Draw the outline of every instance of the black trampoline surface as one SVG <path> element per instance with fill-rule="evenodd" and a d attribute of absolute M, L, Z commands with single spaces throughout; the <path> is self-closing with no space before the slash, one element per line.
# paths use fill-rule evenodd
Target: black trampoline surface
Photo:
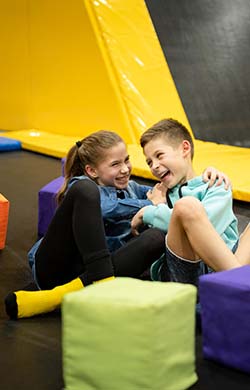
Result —
<path fill-rule="evenodd" d="M 61 172 L 61 162 L 57 159 L 22 150 L 20 151 L 0 153 L 0 168 L 1 186 L 0 191 L 10 202 L 10 213 L 6 246 L 0 253 L 0 343 L 1 347 L 0 370 L 0 388 L 4 390 L 24 389 L 29 390 L 59 390 L 63 388 L 61 337 L 61 317 L 59 311 L 41 316 L 15 321 L 9 320 L 4 311 L 3 300 L 7 293 L 22 288 L 32 280 L 27 258 L 27 252 L 37 238 L 38 204 L 38 193 L 39 189 L 53 179 L 59 176 Z M 228 368 L 202 358 L 201 332 L 197 330 L 196 341 L 196 364 L 199 381 L 190 389 L 195 390 L 215 390 L 223 387 L 229 390 L 250 389 L 250 376 L 241 372 Z M 235 202 L 234 209 L 239 218 L 240 230 L 247 224 L 250 218 L 250 203 Z M 137 181 L 146 182 L 142 178 Z"/>
<path fill-rule="evenodd" d="M 250 94 L 250 69 L 249 65 L 250 57 L 249 43 L 250 33 L 250 3 L 245 0 L 145 0 L 162 48 L 196 139 L 246 147 L 250 147 L 250 112 L 249 108 Z"/>

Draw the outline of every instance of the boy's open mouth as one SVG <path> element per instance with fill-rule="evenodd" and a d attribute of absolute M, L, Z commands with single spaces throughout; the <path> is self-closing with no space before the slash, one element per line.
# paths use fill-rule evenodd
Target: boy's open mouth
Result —
<path fill-rule="evenodd" d="M 161 173 L 160 179 L 162 180 L 167 177 L 170 173 L 170 170 L 165 171 L 162 175 Z"/>

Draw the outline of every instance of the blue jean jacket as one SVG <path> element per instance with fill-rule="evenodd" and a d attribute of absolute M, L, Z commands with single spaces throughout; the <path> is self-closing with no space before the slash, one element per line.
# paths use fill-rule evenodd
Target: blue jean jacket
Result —
<path fill-rule="evenodd" d="M 127 189 L 122 191 L 124 197 L 123 199 L 119 198 L 116 188 L 99 186 L 101 201 L 101 207 L 103 218 L 106 238 L 110 251 L 114 251 L 123 245 L 132 238 L 131 229 L 131 221 L 133 217 L 142 207 L 152 205 L 152 202 L 148 200 L 146 194 L 152 187 L 141 185 L 130 179 Z"/>

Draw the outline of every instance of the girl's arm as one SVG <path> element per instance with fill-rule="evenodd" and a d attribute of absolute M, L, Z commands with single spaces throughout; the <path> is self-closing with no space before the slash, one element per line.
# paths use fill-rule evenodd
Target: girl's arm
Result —
<path fill-rule="evenodd" d="M 211 187 L 215 184 L 216 186 L 220 186 L 224 181 L 224 186 L 227 191 L 230 188 L 231 184 L 229 177 L 224 173 L 211 166 L 207 168 L 206 168 L 202 175 L 203 181 L 205 182 L 209 182 L 209 187 Z"/>
<path fill-rule="evenodd" d="M 102 214 L 104 218 L 115 218 L 113 219 L 127 218 L 131 219 L 140 209 L 144 207 L 149 205 L 161 203 L 166 201 L 166 189 L 164 188 L 158 183 L 153 187 L 141 185 L 134 181 L 130 181 L 129 186 L 127 192 L 130 196 L 123 199 L 118 198 L 117 194 L 115 189 L 110 191 L 104 188 L 99 187 L 101 196 L 101 204 Z"/>
<path fill-rule="evenodd" d="M 151 200 L 145 199 L 128 198 L 122 199 L 118 198 L 115 191 L 110 194 L 106 194 L 101 192 L 101 209 L 103 218 L 111 218 L 115 219 L 128 218 L 132 218 L 141 208 L 152 204 Z"/>

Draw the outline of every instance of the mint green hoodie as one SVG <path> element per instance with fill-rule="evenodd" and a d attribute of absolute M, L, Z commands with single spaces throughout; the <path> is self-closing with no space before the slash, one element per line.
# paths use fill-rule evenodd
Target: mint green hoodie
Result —
<path fill-rule="evenodd" d="M 199 176 L 190 180 L 183 185 L 178 185 L 168 191 L 167 198 L 167 204 L 160 204 L 157 206 L 146 206 L 143 217 L 143 223 L 152 227 L 156 227 L 166 232 L 167 232 L 173 208 L 172 208 L 176 201 L 182 197 L 187 196 L 192 196 L 200 200 L 207 214 L 210 221 L 218 233 L 229 248 L 232 249 L 238 240 L 239 236 L 238 231 L 238 222 L 236 217 L 233 212 L 232 195 L 231 190 L 224 190 L 224 182 L 219 186 L 214 185 L 208 189 L 208 183 L 204 183 L 201 176 Z"/>

